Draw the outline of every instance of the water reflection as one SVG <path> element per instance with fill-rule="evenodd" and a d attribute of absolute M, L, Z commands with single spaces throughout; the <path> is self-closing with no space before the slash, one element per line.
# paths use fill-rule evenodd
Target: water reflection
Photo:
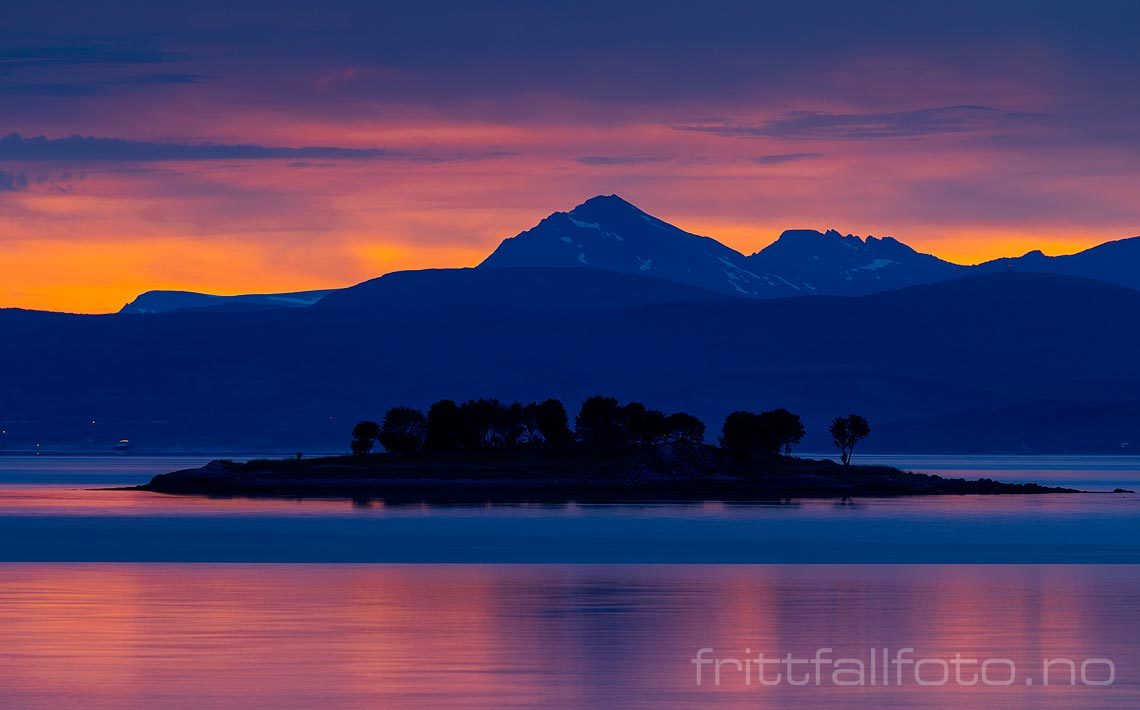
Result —
<path fill-rule="evenodd" d="M 691 707 L 698 704 L 780 707 L 1042 707 L 1133 707 L 1140 703 L 1135 639 L 1140 631 L 1140 570 L 1121 566 L 751 566 L 146 565 L 7 565 L 0 567 L 0 707 L 407 707 Z M 907 679 L 901 687 L 761 687 L 734 682 L 696 687 L 690 659 L 700 646 L 740 655 L 745 649 L 808 656 L 821 645 L 838 655 L 909 646 L 924 656 L 1010 657 L 1029 673 L 1047 656 L 1114 659 L 1117 681 L 1109 688 L 1049 686 L 919 688 Z"/>

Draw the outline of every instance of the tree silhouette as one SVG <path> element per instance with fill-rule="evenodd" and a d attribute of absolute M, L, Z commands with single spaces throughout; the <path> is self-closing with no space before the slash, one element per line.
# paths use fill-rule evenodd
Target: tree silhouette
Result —
<path fill-rule="evenodd" d="M 463 432 L 462 442 L 463 448 L 476 449 L 503 447 L 518 440 L 521 421 L 514 421 L 515 417 L 521 417 L 521 410 L 511 413 L 510 408 L 497 399 L 482 398 L 477 400 L 469 400 L 459 405 L 459 410 Z"/>
<path fill-rule="evenodd" d="M 613 448 L 625 445 L 627 441 L 623 411 L 617 399 L 603 396 L 593 396 L 584 401 L 575 420 L 576 437 L 585 445 L 596 448 Z"/>
<path fill-rule="evenodd" d="M 840 449 L 843 465 L 849 465 L 856 444 L 862 439 L 869 435 L 871 429 L 866 419 L 859 415 L 851 414 L 846 417 L 838 417 L 833 420 L 829 428 L 835 446 Z"/>
<path fill-rule="evenodd" d="M 374 421 L 366 420 L 362 420 L 355 425 L 352 431 L 352 435 L 351 450 L 354 455 L 364 455 L 370 453 L 373 448 L 375 440 L 380 436 L 380 425 Z"/>
<path fill-rule="evenodd" d="M 564 446 L 573 441 L 573 435 L 569 427 L 567 413 L 562 403 L 556 399 L 548 399 L 540 403 L 531 402 L 523 408 L 523 427 L 527 444 L 558 447 Z"/>
<path fill-rule="evenodd" d="M 425 448 L 438 451 L 448 451 L 460 449 L 463 443 L 463 422 L 458 405 L 454 400 L 446 399 L 433 403 L 427 412 L 427 431 L 425 443 Z"/>
<path fill-rule="evenodd" d="M 553 446 L 564 446 L 573 441 L 573 434 L 570 429 L 567 411 L 561 401 L 551 398 L 538 404 L 536 413 L 538 428 L 547 444 Z"/>
<path fill-rule="evenodd" d="M 797 415 L 783 408 L 763 412 L 760 416 L 763 421 L 764 428 L 769 432 L 770 438 L 776 445 L 776 452 L 790 455 L 793 445 L 800 443 L 805 435 L 805 430 L 801 418 Z"/>
<path fill-rule="evenodd" d="M 525 420 L 526 411 L 524 406 L 518 402 L 514 402 L 503 409 L 501 416 L 500 436 L 502 445 L 508 447 L 516 447 L 527 437 L 528 431 Z"/>
<path fill-rule="evenodd" d="M 802 440 L 805 433 L 801 418 L 785 409 L 775 409 L 758 414 L 745 411 L 736 411 L 729 414 L 724 423 L 720 443 L 722 447 L 737 454 L 757 454 L 774 455 L 782 453 L 789 454 L 792 446 Z"/>
<path fill-rule="evenodd" d="M 523 406 L 521 418 L 522 440 L 529 446 L 539 446 L 545 444 L 545 439 L 539 426 L 538 403 L 532 402 Z"/>
<path fill-rule="evenodd" d="M 637 402 L 632 402 L 623 407 L 620 414 L 627 444 L 639 446 L 653 446 L 663 443 L 668 432 L 666 415 L 658 410 L 647 409 L 644 404 Z"/>
<path fill-rule="evenodd" d="M 764 441 L 763 430 L 763 424 L 759 415 L 748 411 L 739 410 L 730 413 L 726 418 L 722 426 L 722 434 L 719 442 L 721 447 L 726 450 L 738 455 L 746 455 L 764 451 L 770 447 L 768 443 Z"/>
<path fill-rule="evenodd" d="M 412 452 L 421 448 L 425 442 L 427 431 L 427 419 L 421 411 L 407 406 L 396 406 L 391 408 L 386 412 L 380 427 L 378 439 L 388 452 Z"/>
<path fill-rule="evenodd" d="M 678 412 L 669 415 L 666 420 L 666 441 L 670 443 L 679 444 L 696 445 L 704 443 L 704 439 L 706 428 L 705 424 L 698 418 L 688 413 Z"/>
<path fill-rule="evenodd" d="M 635 446 L 655 447 L 666 443 L 695 445 L 704 444 L 705 425 L 698 418 L 683 412 L 668 415 L 638 402 L 622 405 L 616 398 L 597 396 L 586 399 L 575 419 L 575 431 L 571 431 L 565 406 L 557 398 L 539 402 L 506 404 L 492 397 L 458 403 L 452 400 L 440 400 L 431 405 L 426 417 L 417 410 L 402 406 L 389 409 L 381 425 L 362 421 L 353 432 L 353 452 L 368 453 L 377 439 L 388 451 L 413 451 L 422 448 L 434 451 L 452 451 L 464 449 L 511 448 L 520 446 L 565 447 L 573 444 L 576 438 L 588 448 L 608 449 Z"/>

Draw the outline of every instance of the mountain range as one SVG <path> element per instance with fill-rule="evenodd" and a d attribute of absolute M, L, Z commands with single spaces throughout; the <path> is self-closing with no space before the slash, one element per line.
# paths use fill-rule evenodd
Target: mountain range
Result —
<path fill-rule="evenodd" d="M 477 268 L 481 269 L 535 267 L 583 268 L 654 277 L 733 296 L 762 299 L 817 295 L 862 295 L 959 278 L 973 274 L 1013 271 L 1079 276 L 1140 289 L 1140 237 L 1109 242 L 1073 255 L 1050 257 L 1038 251 L 975 265 L 960 265 L 918 251 L 891 237 L 861 237 L 837 232 L 796 229 L 784 231 L 775 242 L 748 257 L 709 237 L 689 233 L 641 210 L 616 195 L 593 197 L 568 212 L 555 212 L 530 229 L 504 240 Z M 336 290 L 293 293 L 219 296 L 180 291 L 150 291 L 123 307 L 120 313 L 153 313 L 192 309 L 257 309 L 308 306 Z"/>
<path fill-rule="evenodd" d="M 531 229 L 503 241 L 495 251 L 480 264 L 478 268 L 534 267 L 581 267 L 652 276 L 732 295 L 761 298 L 811 294 L 806 286 L 751 266 L 743 255 L 711 238 L 689 233 L 644 212 L 617 196 L 596 196 L 568 212 L 556 212 Z"/>
<path fill-rule="evenodd" d="M 153 312 L 92 316 L 0 309 L 4 345 L 0 352 L 0 447 L 101 448 L 127 437 L 140 449 L 343 451 L 351 425 L 399 402 L 422 407 L 439 398 L 563 399 L 572 411 L 589 395 L 604 393 L 702 417 L 713 437 L 729 410 L 786 407 L 803 415 L 809 434 L 804 447 L 830 448 L 825 432 L 830 417 L 854 411 L 870 417 L 874 429 L 867 450 L 1120 453 L 1123 445 L 1140 446 L 1140 285 L 1122 264 L 1136 251 L 1137 239 L 1114 242 L 1068 257 L 1028 256 L 970 267 L 950 264 L 894 240 L 805 231 L 788 232 L 762 252 L 748 256 L 650 217 L 618 197 L 592 199 L 506 241 L 479 267 L 398 272 L 323 294 L 308 306 L 314 292 L 290 295 L 285 308 L 273 293 L 225 300 L 147 293 L 133 307 Z"/>

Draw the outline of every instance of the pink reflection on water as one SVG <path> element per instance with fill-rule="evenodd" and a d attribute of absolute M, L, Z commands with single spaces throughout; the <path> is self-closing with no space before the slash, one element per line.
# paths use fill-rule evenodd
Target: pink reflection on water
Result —
<path fill-rule="evenodd" d="M 0 706 L 23 707 L 423 707 L 691 707 L 698 704 L 779 707 L 1125 707 L 1140 704 L 1137 646 L 1140 570 L 1121 566 L 764 566 L 138 565 L 0 565 Z M 926 656 L 950 656 L 957 652 L 1010 657 L 1029 668 L 1045 655 L 1114 658 L 1118 682 L 1110 687 L 921 688 L 749 687 L 729 679 L 720 687 L 695 685 L 691 656 L 704 645 L 727 655 L 753 650 L 802 655 L 824 645 L 852 655 L 873 647 L 912 646 Z"/>

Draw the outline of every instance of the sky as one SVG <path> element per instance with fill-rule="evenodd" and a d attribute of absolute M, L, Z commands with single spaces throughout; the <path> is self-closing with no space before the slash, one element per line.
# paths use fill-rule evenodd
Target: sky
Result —
<path fill-rule="evenodd" d="M 114 311 L 146 289 L 183 289 L 215 293 L 272 292 L 344 286 L 397 269 L 474 266 L 503 239 L 598 194 L 617 193 L 653 215 L 751 254 L 793 227 L 897 237 L 920 250 L 967 264 L 1039 248 L 1058 255 L 1140 232 L 1140 5 L 1133 2 L 704 2 L 542 1 L 294 2 L 103 2 L 69 1 L 9 4 L 0 15 L 0 306 L 91 312 Z"/>

